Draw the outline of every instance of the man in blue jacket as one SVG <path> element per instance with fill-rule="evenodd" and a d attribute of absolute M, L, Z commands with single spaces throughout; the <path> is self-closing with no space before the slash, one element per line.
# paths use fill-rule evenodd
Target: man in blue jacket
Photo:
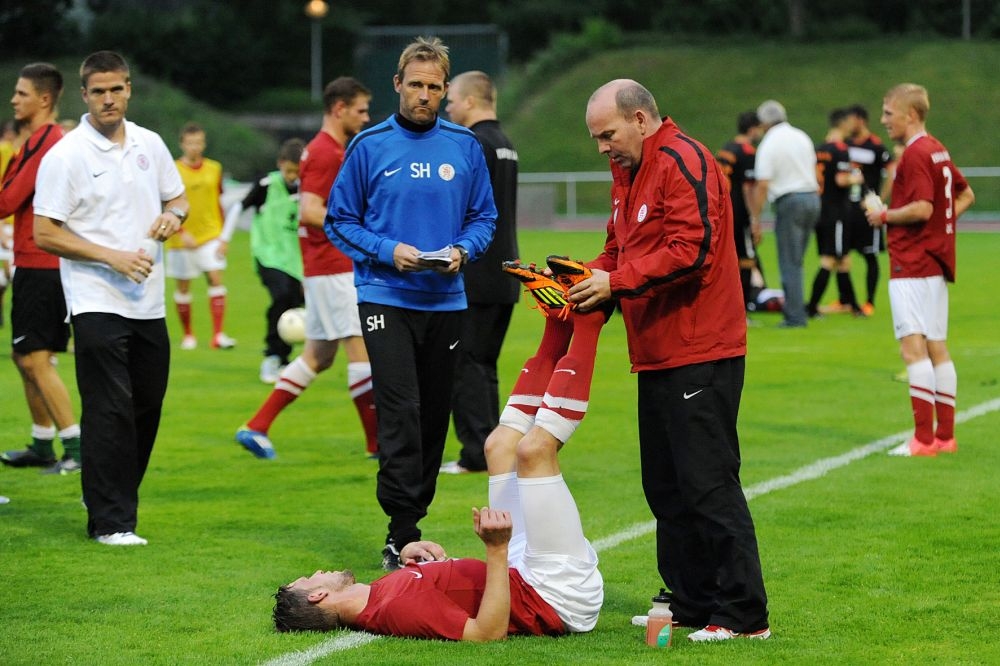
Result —
<path fill-rule="evenodd" d="M 399 568 L 399 548 L 422 537 L 417 523 L 424 517 L 433 498 L 448 428 L 454 369 L 461 340 L 462 311 L 468 307 L 460 267 L 482 255 L 492 240 L 497 215 L 483 150 L 472 131 L 438 118 L 438 109 L 447 92 L 450 64 L 447 47 L 437 38 L 419 38 L 403 50 L 393 84 L 400 98 L 399 113 L 358 135 L 348 147 L 344 163 L 331 192 L 324 229 L 332 242 L 353 260 L 363 334 L 370 357 L 378 422 L 379 460 L 377 499 L 390 520 L 381 565 L 388 570 Z"/>

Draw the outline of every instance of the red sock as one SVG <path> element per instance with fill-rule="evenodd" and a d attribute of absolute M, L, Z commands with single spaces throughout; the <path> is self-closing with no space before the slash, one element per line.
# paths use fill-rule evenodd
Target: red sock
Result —
<path fill-rule="evenodd" d="M 914 436 L 923 444 L 932 444 L 934 435 L 934 385 L 935 381 L 933 367 L 929 359 L 924 359 L 907 366 L 909 381 L 909 390 L 915 426 Z"/>
<path fill-rule="evenodd" d="M 935 408 L 937 419 L 936 439 L 946 441 L 954 438 L 954 429 L 957 387 L 957 376 L 953 361 L 948 361 L 934 367 L 935 377 Z"/>
<path fill-rule="evenodd" d="M 223 322 L 226 305 L 226 287 L 222 286 L 216 287 L 209 287 L 208 294 L 210 298 L 210 307 L 213 329 L 213 335 L 217 334 L 223 331 Z"/>
<path fill-rule="evenodd" d="M 188 336 L 193 335 L 192 326 L 192 297 L 190 293 L 186 294 L 179 292 L 175 292 L 174 297 L 175 304 L 184 335 Z"/>
<path fill-rule="evenodd" d="M 370 363 L 356 361 L 348 363 L 348 373 L 349 391 L 359 415 L 366 438 L 366 449 L 369 454 L 378 453 L 377 430 L 377 422 L 372 384 Z"/>
<path fill-rule="evenodd" d="M 536 354 L 525 362 L 508 399 L 507 406 L 522 412 L 529 417 L 534 417 L 539 407 L 557 361 L 565 354 L 573 334 L 572 317 L 568 322 L 551 317 L 546 319 L 543 336 Z"/>
<path fill-rule="evenodd" d="M 547 385 L 541 406 L 536 418 L 536 424 L 545 429 L 562 442 L 567 441 L 586 414 L 593 375 L 598 338 L 606 320 L 603 311 L 584 314 L 573 314 L 570 320 L 574 323 L 572 340 L 568 353 L 558 362 Z"/>
<path fill-rule="evenodd" d="M 299 356 L 282 371 L 274 388 L 257 412 L 246 424 L 249 429 L 261 432 L 266 434 L 278 415 L 304 391 L 316 376 L 316 375 Z"/>

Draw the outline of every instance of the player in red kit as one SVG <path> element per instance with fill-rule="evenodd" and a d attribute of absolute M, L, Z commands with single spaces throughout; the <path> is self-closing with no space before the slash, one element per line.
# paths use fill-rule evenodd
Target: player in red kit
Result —
<path fill-rule="evenodd" d="M 948 317 L 948 282 L 954 282 L 956 274 L 955 238 L 957 218 L 974 202 L 974 193 L 942 144 L 926 132 L 925 123 L 930 104 L 926 88 L 906 82 L 891 89 L 885 94 L 881 120 L 891 140 L 906 146 L 894 175 L 890 208 L 873 199 L 866 207 L 867 220 L 875 227 L 886 225 L 890 263 L 889 292 L 894 329 L 907 370 L 910 398 L 915 425 L 914 435 L 910 441 L 890 451 L 893 455 L 914 456 L 933 456 L 940 452 L 955 452 L 954 419 L 957 388 L 957 374 L 946 345 Z"/>

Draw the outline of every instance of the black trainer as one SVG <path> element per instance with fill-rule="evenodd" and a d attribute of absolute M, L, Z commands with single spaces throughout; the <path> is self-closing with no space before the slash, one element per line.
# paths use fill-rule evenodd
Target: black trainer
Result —
<path fill-rule="evenodd" d="M 11 467 L 49 467 L 55 464 L 56 460 L 54 456 L 44 457 L 40 455 L 29 446 L 22 450 L 8 451 L 0 454 L 0 462 Z"/>
<path fill-rule="evenodd" d="M 402 567 L 399 551 L 397 549 L 394 542 L 390 542 L 386 543 L 382 551 L 382 568 L 386 571 L 393 571 Z"/>

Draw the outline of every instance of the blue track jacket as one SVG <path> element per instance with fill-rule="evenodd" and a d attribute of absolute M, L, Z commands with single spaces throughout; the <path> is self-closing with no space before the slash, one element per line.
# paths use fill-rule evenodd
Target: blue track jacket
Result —
<path fill-rule="evenodd" d="M 402 274 L 393 266 L 393 250 L 402 241 L 424 251 L 434 251 L 448 245 L 462 245 L 472 261 L 482 255 L 492 240 L 497 215 L 488 172 L 481 145 L 470 130 L 438 118 L 434 127 L 425 132 L 414 132 L 401 127 L 394 116 L 357 135 L 349 144 L 341 170 L 331 190 L 324 228 L 330 241 L 354 261 L 354 271 L 359 303 L 373 303 L 427 311 L 453 311 L 467 308 L 462 276 L 426 271 Z"/>

